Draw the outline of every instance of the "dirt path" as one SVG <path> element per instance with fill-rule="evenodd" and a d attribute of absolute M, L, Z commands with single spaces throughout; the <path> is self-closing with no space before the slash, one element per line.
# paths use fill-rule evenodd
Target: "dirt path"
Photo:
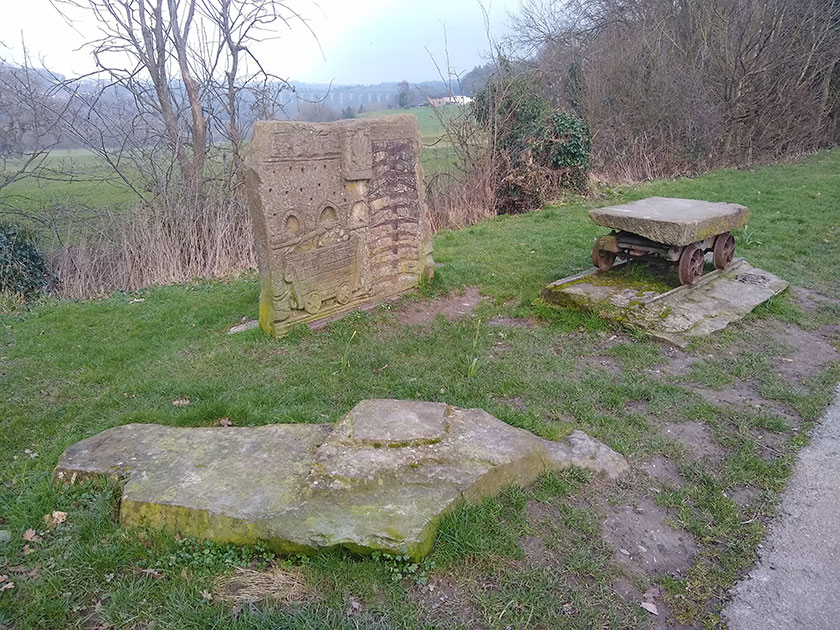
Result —
<path fill-rule="evenodd" d="M 834 630 L 840 626 L 840 486 L 840 387 L 838 396 L 814 431 L 811 444 L 800 451 L 793 475 L 782 501 L 779 518 L 772 526 L 768 537 L 759 554 L 759 562 L 749 575 L 733 589 L 733 598 L 724 612 L 731 630 L 760 630 L 781 629 Z"/>

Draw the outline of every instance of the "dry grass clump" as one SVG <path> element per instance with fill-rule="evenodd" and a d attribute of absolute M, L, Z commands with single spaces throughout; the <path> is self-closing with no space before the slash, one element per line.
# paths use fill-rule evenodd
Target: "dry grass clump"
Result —
<path fill-rule="evenodd" d="M 213 599 L 238 603 L 257 603 L 269 600 L 285 605 L 302 604 L 318 598 L 317 592 L 309 584 L 302 570 L 296 567 L 288 570 L 280 567 L 273 567 L 263 571 L 239 567 L 231 574 L 222 576 L 215 581 Z"/>
<path fill-rule="evenodd" d="M 156 207 L 137 207 L 128 212 L 110 214 L 103 213 L 85 223 L 81 236 L 74 244 L 64 246 L 49 257 L 58 282 L 60 296 L 70 298 L 89 298 L 116 290 L 131 291 L 151 286 L 178 283 L 198 277 L 221 277 L 237 273 L 256 266 L 250 217 L 246 205 L 239 199 L 210 198 L 202 203 L 177 203 Z"/>

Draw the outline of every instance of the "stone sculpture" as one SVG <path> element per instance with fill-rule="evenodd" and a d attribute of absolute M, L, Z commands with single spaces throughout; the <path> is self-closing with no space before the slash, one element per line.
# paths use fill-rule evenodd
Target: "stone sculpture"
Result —
<path fill-rule="evenodd" d="M 261 283 L 259 322 L 261 329 L 279 338 L 295 323 L 327 319 L 356 308 L 374 305 L 417 286 L 421 278 L 433 275 L 432 244 L 423 195 L 419 124 L 412 114 L 324 124 L 281 121 L 257 122 L 246 162 L 246 185 L 253 223 Z"/>

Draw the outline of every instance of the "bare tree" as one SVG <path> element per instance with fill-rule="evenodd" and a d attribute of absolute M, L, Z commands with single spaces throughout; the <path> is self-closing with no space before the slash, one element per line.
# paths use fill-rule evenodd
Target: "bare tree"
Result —
<path fill-rule="evenodd" d="M 7 63 L 0 57 L 0 190 L 14 183 L 30 177 L 49 175 L 48 158 L 51 150 L 61 142 L 59 115 L 67 110 L 67 101 L 59 102 L 50 92 L 50 85 L 43 75 L 30 66 L 28 56 L 24 54 L 25 62 L 18 66 Z"/>
<path fill-rule="evenodd" d="M 723 164 L 744 164 L 813 149 L 836 142 L 840 51 L 840 4 L 835 0 L 722 0 L 711 2 L 680 0 L 527 0 L 513 19 L 513 34 L 525 61 L 533 66 L 554 103 L 584 113 L 596 135 L 596 153 L 602 168 L 634 178 L 688 173 Z"/>
<path fill-rule="evenodd" d="M 283 0 L 51 0 L 71 24 L 81 10 L 93 17 L 101 35 L 90 44 L 99 76 L 107 77 L 100 90 L 119 87 L 136 108 L 129 125 L 102 112 L 100 94 L 86 100 L 89 110 L 103 128 L 112 129 L 122 122 L 123 130 L 108 133 L 126 139 L 133 138 L 135 146 L 165 148 L 170 154 L 189 196 L 201 195 L 206 178 L 214 121 L 222 138 L 230 142 L 235 169 L 241 164 L 242 136 L 239 95 L 256 80 L 267 81 L 270 77 L 252 51 L 253 44 L 267 37 L 267 28 L 293 21 L 306 22 Z M 211 120 L 219 104 L 224 115 L 222 120 Z"/>

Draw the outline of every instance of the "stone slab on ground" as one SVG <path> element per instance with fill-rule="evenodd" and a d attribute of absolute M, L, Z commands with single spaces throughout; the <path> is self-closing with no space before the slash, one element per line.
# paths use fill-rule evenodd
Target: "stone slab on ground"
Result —
<path fill-rule="evenodd" d="M 787 282 L 766 271 L 753 267 L 741 259 L 736 259 L 727 269 L 710 272 L 693 285 L 684 285 L 671 289 L 626 275 L 620 266 L 609 272 L 601 272 L 594 268 L 583 273 L 556 281 L 545 288 L 540 296 L 548 303 L 557 307 L 568 307 L 595 312 L 602 317 L 619 323 L 629 328 L 643 329 L 652 336 L 680 347 L 686 347 L 692 339 L 705 337 L 744 317 L 758 306 L 787 289 Z"/>
<path fill-rule="evenodd" d="M 502 422 L 481 409 L 460 409 L 441 403 L 388 400 L 364 400 L 335 424 L 288 424 L 253 427 L 180 428 L 157 425 L 132 424 L 113 428 L 73 445 L 64 452 L 53 475 L 57 481 L 73 483 L 99 474 L 125 480 L 120 510 L 121 523 L 127 527 L 150 527 L 225 543 L 252 544 L 261 542 L 280 552 L 308 552 L 337 545 L 361 552 L 380 550 L 406 552 L 418 559 L 431 551 L 440 517 L 463 501 L 478 501 L 511 484 L 528 485 L 545 471 L 580 466 L 612 479 L 630 470 L 625 458 L 578 430 L 560 442 L 552 442 Z"/>
<path fill-rule="evenodd" d="M 590 210 L 589 216 L 596 224 L 614 229 L 627 231 L 644 237 L 659 243 L 681 246 L 700 241 L 712 236 L 736 229 L 746 224 L 749 217 L 749 209 L 739 204 L 719 203 L 688 199 L 657 197 L 651 197 L 634 202 Z"/>
<path fill-rule="evenodd" d="M 811 443 L 800 451 L 792 477 L 783 496 L 778 519 L 771 525 L 769 534 L 760 551 L 758 565 L 732 590 L 733 598 L 723 611 L 730 630 L 763 630 L 776 628 L 790 630 L 835 630 L 840 624 L 840 482 L 840 387 L 836 398 L 811 435 Z"/>

